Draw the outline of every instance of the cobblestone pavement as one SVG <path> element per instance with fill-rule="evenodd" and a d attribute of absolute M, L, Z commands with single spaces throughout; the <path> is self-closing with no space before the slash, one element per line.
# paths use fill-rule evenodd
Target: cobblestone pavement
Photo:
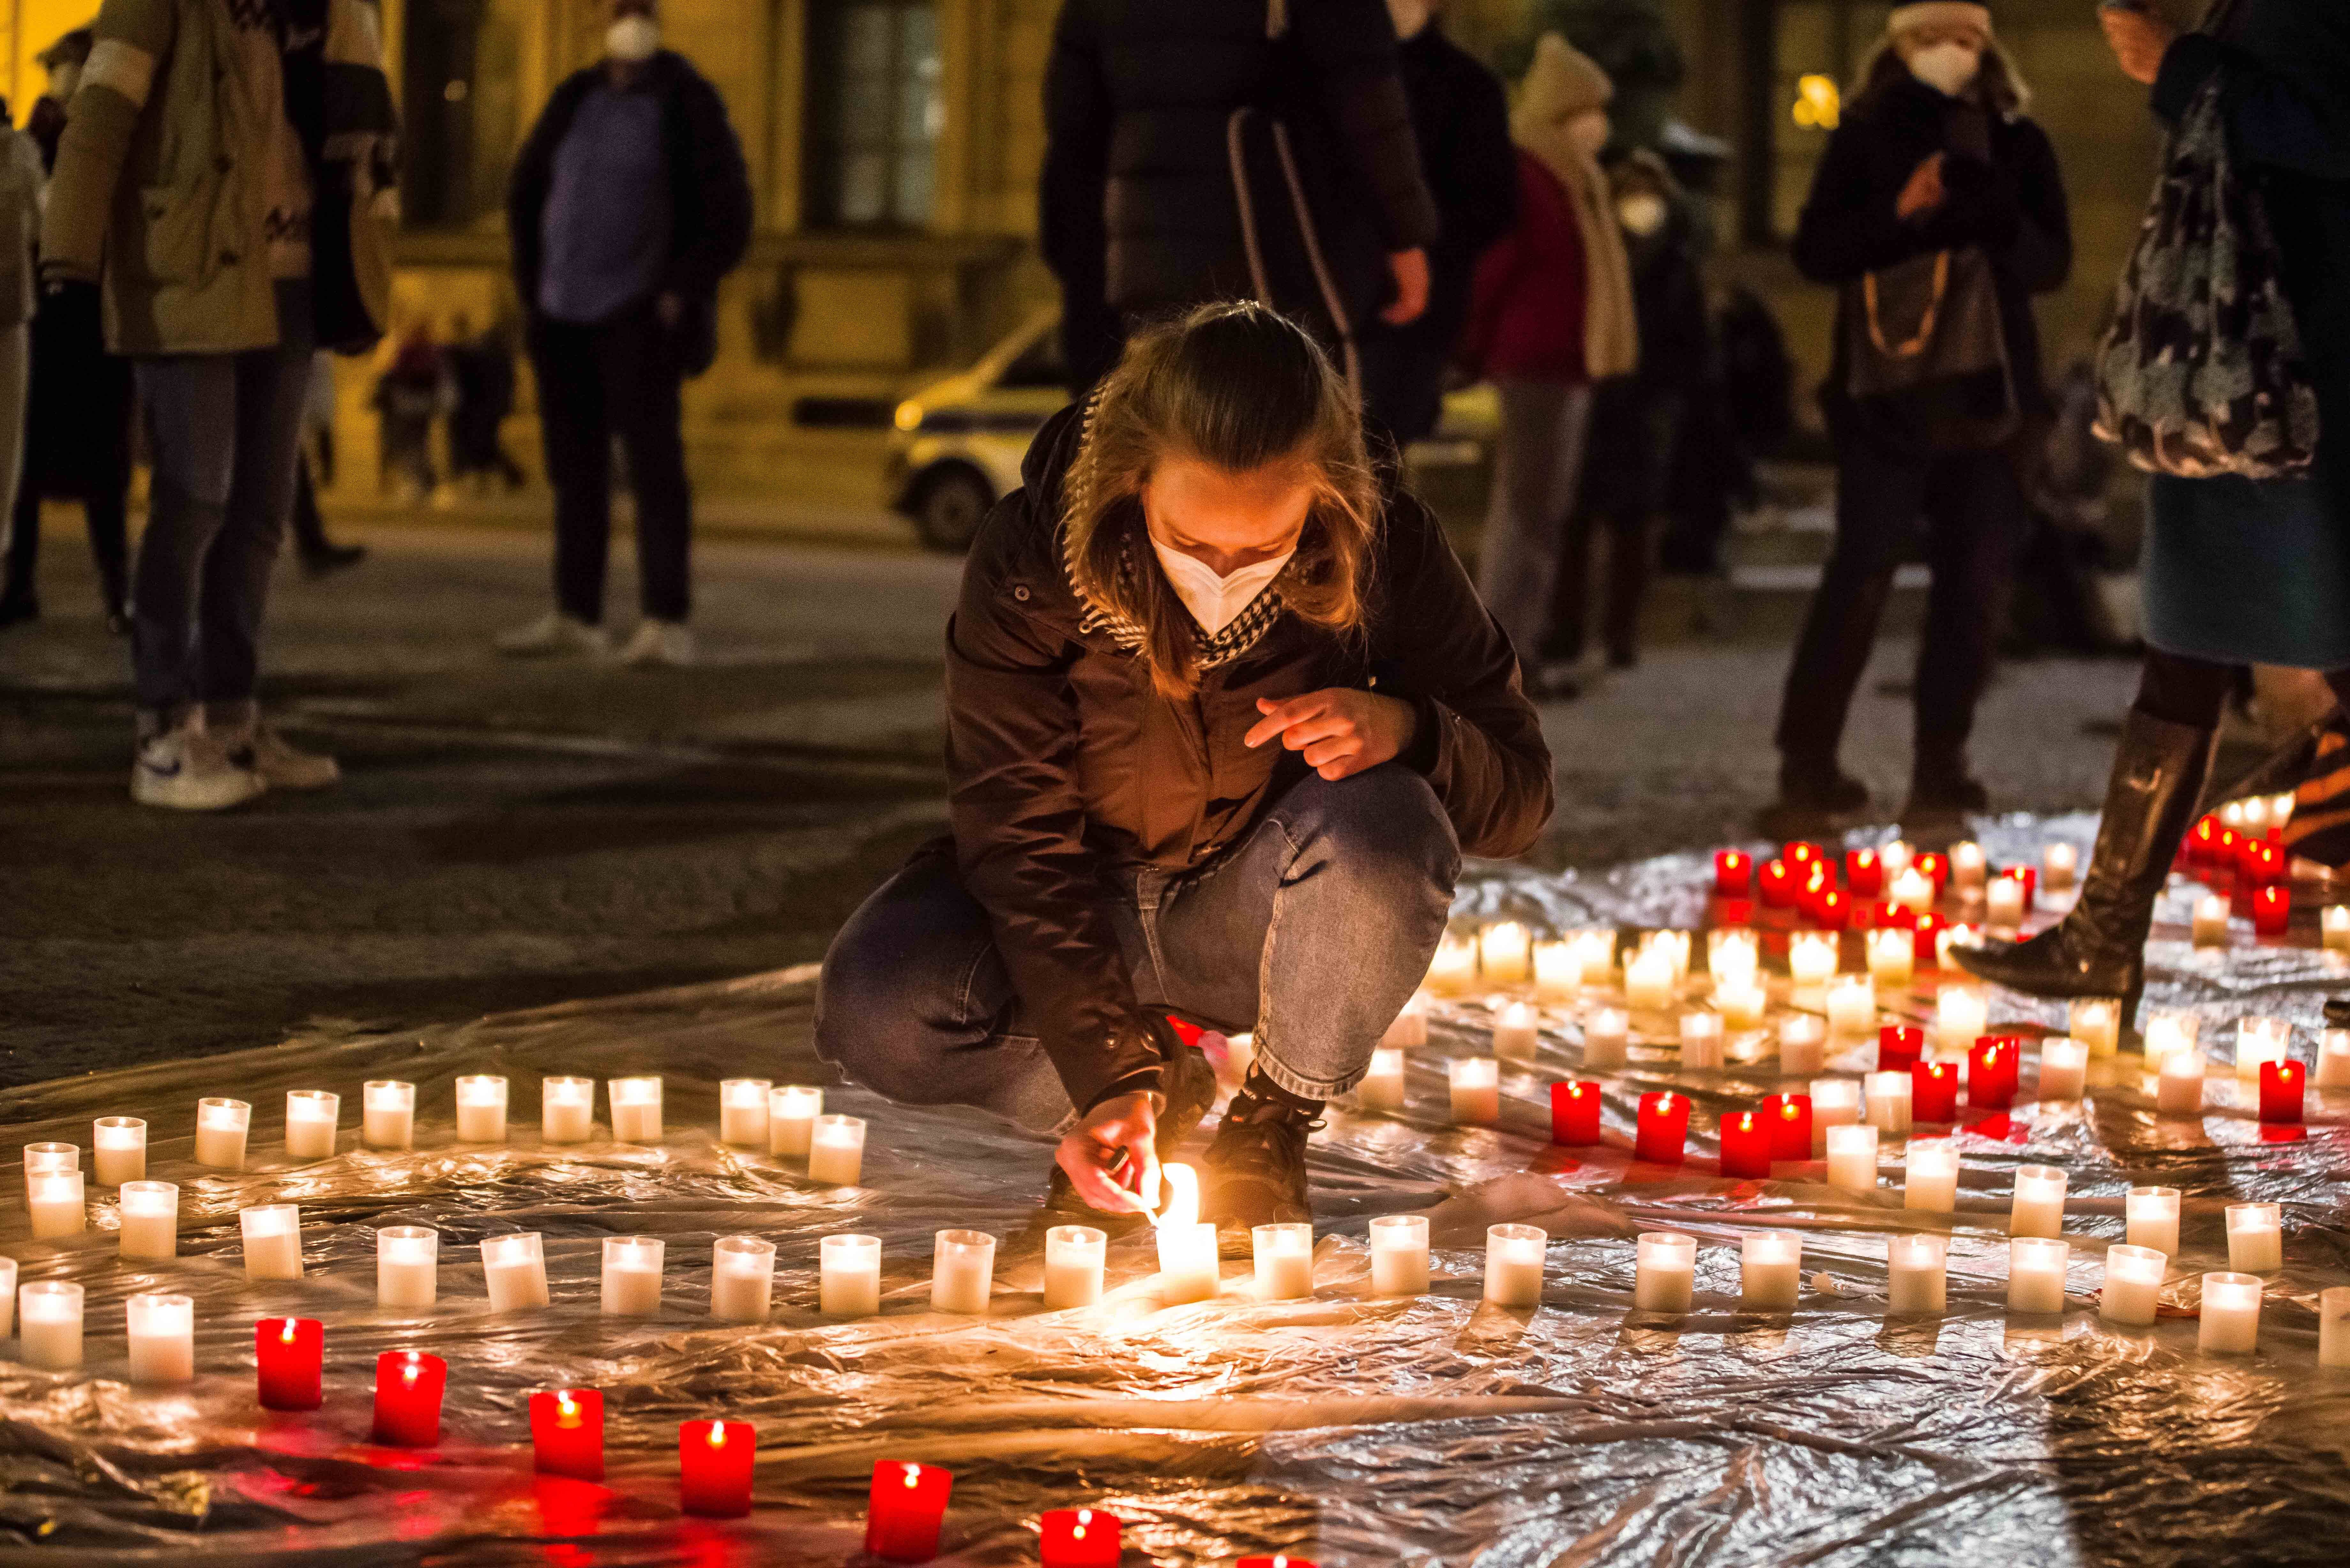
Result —
<path fill-rule="evenodd" d="M 357 570 L 317 583 L 283 567 L 265 658 L 268 697 L 291 734 L 341 756 L 347 782 L 330 793 L 272 797 L 228 816 L 185 818 L 133 808 L 125 794 L 130 706 L 122 649 L 99 623 L 85 556 L 62 535 L 47 550 L 46 620 L 0 637 L 0 1085 L 192 1052 L 265 1044 L 310 1019 L 414 1023 L 813 960 L 863 892 L 941 821 L 937 647 L 958 564 L 910 554 L 723 541 L 698 555 L 702 667 L 660 672 L 497 659 L 486 639 L 545 607 L 545 541 L 528 533 L 382 526 L 361 535 L 375 555 Z M 1560 768 L 1561 811 L 1538 860 L 1596 866 L 1744 832 L 1775 781 L 1769 739 L 1784 649 L 1694 642 L 1665 649 L 1548 715 Z M 2009 669 L 1982 717 L 1981 770 L 2003 805 L 2043 810 L 2094 803 L 2133 671 L 2126 664 L 2045 661 Z M 1889 643 L 1856 712 L 1848 758 L 1891 809 L 1907 777 L 1907 704 L 1877 683 L 1904 676 L 1911 649 Z M 633 582 L 618 560 L 613 604 L 633 604 Z"/>

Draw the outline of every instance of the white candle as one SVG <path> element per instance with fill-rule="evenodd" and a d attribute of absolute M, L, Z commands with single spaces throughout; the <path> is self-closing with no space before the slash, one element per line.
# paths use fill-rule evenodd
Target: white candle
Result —
<path fill-rule="evenodd" d="M 1904 1207 L 1909 1210 L 1953 1212 L 1961 1157 L 1957 1143 L 1950 1138 L 1918 1139 L 1908 1144 L 1905 1153 Z"/>
<path fill-rule="evenodd" d="M 437 1301 L 437 1265 L 439 1233 L 425 1226 L 394 1226 L 377 1229 L 377 1299 L 379 1307 L 414 1311 L 431 1309 Z"/>
<path fill-rule="evenodd" d="M 1674 982 L 1672 954 L 1667 950 L 1651 947 L 1637 951 L 1625 967 L 1625 992 L 1627 1004 L 1635 1010 L 1659 1011 L 1667 1007 L 1672 1000 Z"/>
<path fill-rule="evenodd" d="M 1750 1312 L 1789 1313 L 1797 1305 L 1801 1277 L 1802 1237 L 1799 1232 L 1750 1233 L 1742 1238 L 1742 1309 Z"/>
<path fill-rule="evenodd" d="M 1357 1087 L 1357 1105 L 1363 1111 L 1400 1112 L 1406 1107 L 1405 1055 L 1401 1049 L 1382 1047 L 1374 1050 L 1368 1070 Z"/>
<path fill-rule="evenodd" d="M 93 1173 L 99 1185 L 117 1187 L 144 1178 L 148 1128 L 142 1119 L 126 1116 L 98 1117 L 93 1124 Z"/>
<path fill-rule="evenodd" d="M 1726 983 L 1752 983 L 1760 973 L 1760 950 L 1757 932 L 1743 927 L 1718 928 L 1708 932 L 1708 971 L 1718 989 Z"/>
<path fill-rule="evenodd" d="M 1985 892 L 1986 905 L 1985 922 L 1991 928 L 2012 930 L 2021 926 L 2023 919 L 2023 888 L 2020 878 L 2003 875 L 1990 881 Z"/>
<path fill-rule="evenodd" d="M 1906 1136 L 1912 1127 L 1912 1078 L 1909 1071 L 1867 1072 L 1863 1080 L 1866 1123 L 1885 1135 Z"/>
<path fill-rule="evenodd" d="M 1888 879 L 1897 877 L 1912 867 L 1915 851 L 1906 841 L 1897 840 L 1879 846 L 1877 853 L 1882 875 Z"/>
<path fill-rule="evenodd" d="M 1898 1316 L 1941 1314 L 1947 1308 L 1947 1239 L 1938 1234 L 1911 1234 L 1892 1236 L 1887 1242 L 1887 1314 Z"/>
<path fill-rule="evenodd" d="M 1456 992 L 1472 988 L 1477 975 L 1478 953 L 1475 940 L 1464 934 L 1447 934 L 1440 941 L 1432 960 L 1426 983 L 1432 989 L 1440 992 Z"/>
<path fill-rule="evenodd" d="M 1858 1124 L 1862 1114 L 1862 1088 L 1856 1080 L 1842 1078 L 1816 1078 L 1810 1081 L 1809 1092 L 1812 1102 L 1814 1147 L 1815 1157 L 1825 1154 L 1827 1147 L 1826 1133 L 1832 1127 Z"/>
<path fill-rule="evenodd" d="M 2042 1102 L 2072 1102 L 2082 1098 L 2090 1048 L 2078 1040 L 2050 1038 L 2042 1043 L 2036 1097 Z"/>
<path fill-rule="evenodd" d="M 31 1235 L 36 1240 L 52 1240 L 82 1233 L 86 1224 L 84 1172 L 74 1170 L 52 1170 L 31 1178 L 27 1207 Z"/>
<path fill-rule="evenodd" d="M 758 1237 L 737 1235 L 720 1238 L 713 1242 L 711 1294 L 711 1315 L 723 1322 L 754 1323 L 766 1322 L 771 1313 L 775 1244 Z M 878 1273 L 879 1243 L 873 1241 L 871 1311 L 878 1311 Z"/>
<path fill-rule="evenodd" d="M 504 1234 L 484 1239 L 480 1244 L 490 1310 L 496 1313 L 547 1306 L 549 1298 L 541 1234 L 525 1232 Z"/>
<path fill-rule="evenodd" d="M 2321 1291 L 2319 1300 L 2320 1334 L 2319 1365 L 2330 1368 L 2350 1367 L 2350 1286 L 2335 1286 Z"/>
<path fill-rule="evenodd" d="M 1310 1223 L 1278 1223 L 1254 1226 L 1252 1231 L 1255 1286 L 1260 1299 L 1270 1301 L 1302 1299 L 1312 1295 L 1313 1231 Z"/>
<path fill-rule="evenodd" d="M 2318 1089 L 2350 1088 L 2350 1029 L 2328 1029 L 2322 1033 L 2313 1081 Z"/>
<path fill-rule="evenodd" d="M 1907 991 L 1914 981 L 1915 940 L 1912 931 L 1896 927 L 1866 931 L 1865 942 L 1869 973 L 1880 989 L 1896 992 Z"/>
<path fill-rule="evenodd" d="M 2243 1203 L 2226 1206 L 2225 1216 L 2230 1270 L 2241 1273 L 2272 1273 L 2282 1269 L 2281 1205 L 2273 1203 Z"/>
<path fill-rule="evenodd" d="M 1522 1224 L 1499 1224 L 1488 1228 L 1483 1291 L 1484 1300 L 1507 1308 L 1528 1308 L 1540 1305 L 1548 1235 L 1538 1227 Z"/>
<path fill-rule="evenodd" d="M 933 1312 L 971 1315 L 985 1314 L 990 1310 L 993 1260 L 997 1242 L 994 1236 L 974 1231 L 951 1229 L 937 1231 L 934 1242 L 934 1268 L 931 1303 Z"/>
<path fill-rule="evenodd" d="M 2199 1019 L 2198 1015 L 2181 1011 L 2165 1010 L 2149 1012 L 2144 1036 L 2144 1058 L 2148 1070 L 2158 1072 L 2162 1061 L 2174 1051 L 2195 1048 L 2199 1033 Z"/>
<path fill-rule="evenodd" d="M 2098 1057 L 2109 1057 L 2117 1054 L 2120 1035 L 2120 1010 L 2117 1001 L 2103 998 L 2074 1000 L 2068 1007 L 2068 1035 L 2086 1047 L 2089 1054 Z"/>
<path fill-rule="evenodd" d="M 1641 1233 L 1636 1241 L 1636 1272 L 1634 1308 L 1638 1311 L 1674 1314 L 1687 1314 L 1693 1303 L 1696 1239 L 1684 1234 L 1660 1231 Z"/>
<path fill-rule="evenodd" d="M 1424 1048 L 1428 1043 L 1428 1018 L 1432 998 L 1424 991 L 1418 991 L 1404 1005 L 1383 1036 L 1382 1044 L 1388 1048 L 1399 1050 Z M 1570 992 L 1575 981 L 1566 982 Z M 1579 971 L 1575 978 L 1579 981 Z"/>
<path fill-rule="evenodd" d="M 120 1258 L 134 1261 L 162 1261 L 176 1256 L 179 1188 L 173 1183 L 139 1179 L 122 1184 L 120 1199 Z"/>
<path fill-rule="evenodd" d="M 1534 1006 L 1525 1002 L 1512 1002 L 1502 1011 L 1494 1025 L 1492 1045 L 1494 1056 L 1504 1059 L 1532 1061 L 1538 1054 L 1539 1014 Z"/>
<path fill-rule="evenodd" d="M 192 1158 L 197 1164 L 218 1168 L 241 1171 L 244 1162 L 251 1111 L 250 1104 L 229 1098 L 209 1097 L 199 1100 Z"/>
<path fill-rule="evenodd" d="M 2328 951 L 2350 951 L 2350 907 L 2331 905 L 2324 908 L 2321 914 L 2322 946 Z"/>
<path fill-rule="evenodd" d="M 1906 867 L 1895 877 L 1891 886 L 1890 901 L 1920 915 L 1931 912 L 1934 902 L 1934 885 L 1931 879 L 1914 867 Z"/>
<path fill-rule="evenodd" d="M 1429 1223 L 1422 1214 L 1377 1217 L 1369 1222 L 1372 1291 L 1380 1296 L 1415 1296 L 1427 1293 L 1430 1282 Z"/>
<path fill-rule="evenodd" d="M 1570 939 L 1580 956 L 1580 981 L 1585 986 L 1613 984 L 1617 961 L 1617 934 L 1612 928 L 1593 928 L 1576 933 Z"/>
<path fill-rule="evenodd" d="M 1244 1081 L 1254 1064 L 1256 1053 L 1253 1032 L 1243 1032 L 1226 1036 L 1226 1054 L 1230 1071 L 1235 1081 Z"/>
<path fill-rule="evenodd" d="M 2131 1187 L 2126 1197 L 2126 1237 L 2128 1244 L 2175 1257 L 2179 1251 L 2180 1190 L 2160 1187 Z"/>
<path fill-rule="evenodd" d="M 18 1265 L 13 1258 L 0 1257 L 0 1339 L 13 1337 L 15 1331 L 15 1318 L 17 1290 Z"/>
<path fill-rule="evenodd" d="M 601 1244 L 599 1306 L 604 1315 L 656 1316 L 660 1311 L 666 1242 L 660 1238 L 630 1236 L 604 1238 Z M 712 1294 L 715 1302 L 718 1286 L 713 1270 Z"/>
<path fill-rule="evenodd" d="M 2288 791 L 2272 794 L 2268 800 L 2271 825 L 2281 829 L 2288 825 L 2293 818 L 2297 804 L 2297 792 Z"/>
<path fill-rule="evenodd" d="M 827 1115 L 816 1117 L 813 1125 L 808 1159 L 808 1175 L 813 1181 L 830 1186 L 853 1187 L 859 1183 L 868 1127 L 863 1119 L 844 1115 Z"/>
<path fill-rule="evenodd" d="M 2264 831 L 2268 822 L 2268 796 L 2249 797 L 2224 805 L 2221 813 L 2223 823 L 2227 826 L 2251 829 L 2254 836 L 2260 836 Z"/>
<path fill-rule="evenodd" d="M 297 1280 L 303 1276 L 299 1210 L 296 1204 L 261 1205 L 243 1210 L 239 1217 L 245 1272 L 249 1282 Z"/>
<path fill-rule="evenodd" d="M 610 1079 L 606 1085 L 614 1141 L 653 1146 L 662 1140 L 662 1081 L 659 1076 L 648 1075 Z"/>
<path fill-rule="evenodd" d="M 1526 926 L 1514 921 L 1501 921 L 1485 926 L 1480 935 L 1480 957 L 1482 977 L 1490 983 L 1503 985 L 1520 983 L 1531 978 L 1532 934 Z"/>
<path fill-rule="evenodd" d="M 2007 1305 L 2010 1313 L 2048 1314 L 2064 1312 L 2069 1242 L 2036 1236 L 2021 1236 L 2011 1239 Z"/>
<path fill-rule="evenodd" d="M 1199 1189 L 1196 1169 L 1188 1164 L 1175 1163 L 1161 1167 L 1168 1199 L 1155 1234 L 1159 1268 L 1158 1289 L 1162 1304 L 1174 1305 L 1215 1298 L 1220 1287 L 1220 1265 L 1215 1225 L 1199 1221 Z"/>
<path fill-rule="evenodd" d="M 84 1287 L 68 1281 L 43 1281 L 24 1284 L 17 1293 L 18 1310 L 19 1359 L 26 1365 L 41 1370 L 68 1370 L 81 1365 L 83 1349 Z"/>
<path fill-rule="evenodd" d="M 1684 1013 L 1679 1020 L 1680 1065 L 1684 1071 L 1718 1071 L 1723 1066 L 1724 1026 L 1721 1016 L 1712 1012 L 1696 1011 Z"/>
<path fill-rule="evenodd" d="M 1043 1303 L 1048 1312 L 1096 1305 L 1102 1294 L 1107 1241 L 1107 1232 L 1090 1226 L 1058 1226 L 1046 1232 Z"/>
<path fill-rule="evenodd" d="M 457 1077 L 454 1084 L 456 1108 L 456 1132 L 459 1142 L 470 1144 L 504 1144 L 507 1138 L 508 1081 L 501 1075 L 470 1075 Z"/>
<path fill-rule="evenodd" d="M 78 1146 L 55 1141 L 25 1145 L 22 1151 L 22 1164 L 28 1194 L 31 1189 L 33 1178 L 39 1174 L 80 1170 L 80 1151 Z"/>
<path fill-rule="evenodd" d="M 1985 853 L 1981 845 L 1972 841 L 1960 841 L 1952 845 L 1948 853 L 1951 884 L 1961 888 L 1979 886 L 1984 882 L 1987 871 L 1987 862 Z"/>
<path fill-rule="evenodd" d="M 1594 1011 L 1585 1024 L 1583 1065 L 1586 1070 L 1602 1071 L 1622 1068 L 1627 1062 L 1628 1054 L 1629 1019 L 1622 1010 L 1606 1006 Z"/>
<path fill-rule="evenodd" d="M 2201 1276 L 2201 1297 L 2198 1345 L 2203 1354 L 2252 1354 L 2257 1348 L 2263 1282 L 2256 1276 L 2240 1272 L 2207 1272 Z"/>
<path fill-rule="evenodd" d="M 336 1151 L 339 1109 L 339 1095 L 319 1090 L 296 1090 L 286 1093 L 284 1144 L 286 1156 L 291 1159 L 316 1160 L 332 1158 Z"/>
<path fill-rule="evenodd" d="M 1490 1057 L 1464 1057 L 1453 1059 L 1448 1064 L 1451 1116 L 1456 1125 L 1490 1126 L 1499 1121 L 1498 1061 Z"/>
<path fill-rule="evenodd" d="M 362 1143 L 368 1147 L 380 1149 L 408 1149 L 413 1147 L 415 1085 L 399 1080 L 369 1081 L 363 1085 Z"/>
<path fill-rule="evenodd" d="M 2205 1078 L 2205 1061 L 2199 1051 L 2190 1048 L 2173 1051 L 2162 1059 L 2158 1083 L 2157 1104 L 2159 1114 L 2173 1116 L 2200 1116 Z"/>
<path fill-rule="evenodd" d="M 2241 1082 L 2258 1083 L 2262 1064 L 2286 1060 L 2292 1028 L 2285 1020 L 2271 1018 L 2246 1018 L 2239 1022 L 2235 1056 L 2235 1075 Z"/>
<path fill-rule="evenodd" d="M 542 1142 L 552 1146 L 586 1142 L 592 1137 L 593 1078 L 562 1075 L 542 1080 Z"/>
<path fill-rule="evenodd" d="M 193 1379 L 193 1299 L 184 1294 L 139 1293 L 126 1298 L 129 1378 L 135 1385 L 181 1384 Z"/>
<path fill-rule="evenodd" d="M 1692 960 L 1692 935 L 1688 930 L 1659 930 L 1646 934 L 1642 939 L 1643 946 L 1665 952 L 1672 966 L 1676 986 L 1687 981 Z"/>
<path fill-rule="evenodd" d="M 1827 987 L 1825 1008 L 1830 1033 L 1849 1040 L 1875 1033 L 1877 1026 L 1877 1008 L 1875 981 L 1866 974 L 1835 977 Z"/>
<path fill-rule="evenodd" d="M 882 1243 L 877 1236 L 838 1233 L 820 1239 L 819 1312 L 827 1316 L 850 1318 L 874 1315 L 879 1312 L 879 1267 Z"/>
<path fill-rule="evenodd" d="M 1784 1019 L 1781 1023 L 1778 1035 L 1780 1071 L 1789 1075 L 1804 1075 L 1819 1072 L 1825 1066 L 1826 1031 L 1825 1021 L 1811 1014 L 1799 1014 Z"/>
<path fill-rule="evenodd" d="M 1760 1028 L 1763 1023 L 1768 1006 L 1767 992 L 1758 981 L 1751 979 L 1719 981 L 1715 987 L 1713 1002 L 1725 1028 L 1732 1031 L 1744 1032 Z"/>
<path fill-rule="evenodd" d="M 1789 963 L 1793 985 L 1799 992 L 1823 990 L 1835 973 L 1838 959 L 1836 938 L 1825 933 L 1797 932 L 1790 937 Z"/>
<path fill-rule="evenodd" d="M 2229 942 L 2230 911 L 2227 900 L 2215 894 L 2206 894 L 2196 901 L 2192 911 L 2191 939 L 2193 945 L 2199 948 L 2225 947 Z"/>
<path fill-rule="evenodd" d="M 1945 985 L 1937 992 L 1935 1034 L 1938 1045 L 1951 1053 L 1965 1053 L 1988 1028 L 1988 999 L 1982 988 L 1967 985 Z"/>
<path fill-rule="evenodd" d="M 2068 843 L 2051 843 L 2043 848 L 2043 884 L 2051 892 L 2067 889 L 2073 887 L 2077 877 L 2078 853 L 2076 846 Z"/>
<path fill-rule="evenodd" d="M 720 1140 L 729 1146 L 764 1149 L 768 1145 L 768 1102 L 773 1085 L 765 1079 L 730 1078 L 720 1082 Z"/>
<path fill-rule="evenodd" d="M 1825 1129 L 1825 1156 L 1829 1185 L 1854 1192 L 1873 1193 L 1877 1184 L 1878 1145 L 1878 1130 L 1873 1127 L 1856 1125 L 1832 1125 Z"/>
<path fill-rule="evenodd" d="M 2052 1238 L 2060 1236 L 2068 1178 L 2061 1168 L 2026 1164 L 2018 1168 L 2012 1197 L 2010 1232 L 2012 1237 Z"/>
<path fill-rule="evenodd" d="M 1956 948 L 1979 946 L 1983 939 L 1983 932 L 1976 925 L 1962 923 L 1946 927 L 1935 936 L 1936 962 L 1938 969 L 1950 971 L 1958 968 L 1953 956 Z"/>
<path fill-rule="evenodd" d="M 823 1113 L 824 1089 L 804 1085 L 779 1085 L 771 1090 L 768 1107 L 769 1151 L 775 1156 L 806 1159 L 811 1151 L 814 1123 Z"/>
<path fill-rule="evenodd" d="M 2105 1254 L 2105 1281 L 2100 1302 L 2100 1315 L 2109 1321 L 2127 1326 L 2147 1326 L 2156 1321 L 2159 1290 L 2167 1272 L 2167 1254 L 2147 1247 L 2119 1244 L 2109 1247 Z"/>

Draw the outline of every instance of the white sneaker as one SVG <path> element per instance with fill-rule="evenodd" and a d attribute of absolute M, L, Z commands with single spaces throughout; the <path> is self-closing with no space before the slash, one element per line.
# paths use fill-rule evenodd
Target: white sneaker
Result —
<path fill-rule="evenodd" d="M 686 667 L 695 663 L 696 647 L 692 632 L 687 623 L 648 618 L 641 621 L 618 657 L 620 664 L 641 667 L 658 665 Z"/>
<path fill-rule="evenodd" d="M 339 781 L 339 765 L 333 757 L 302 752 L 286 742 L 274 728 L 265 723 L 255 726 L 248 746 L 239 757 L 270 787 L 298 790 L 328 788 Z"/>
<path fill-rule="evenodd" d="M 132 800 L 143 805 L 186 811 L 219 811 L 244 804 L 266 791 L 267 783 L 253 770 L 235 764 L 197 723 L 184 721 L 179 727 L 140 743 L 131 775 Z"/>
<path fill-rule="evenodd" d="M 601 655 L 609 651 L 609 639 L 602 628 L 591 626 L 565 612 L 552 610 L 535 622 L 497 636 L 494 640 L 497 650 L 515 657 L 540 657 L 570 653 Z"/>

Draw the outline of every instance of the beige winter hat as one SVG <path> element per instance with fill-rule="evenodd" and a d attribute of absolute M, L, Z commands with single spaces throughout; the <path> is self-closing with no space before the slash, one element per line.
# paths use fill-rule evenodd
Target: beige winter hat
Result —
<path fill-rule="evenodd" d="M 1614 97 L 1613 84 L 1601 67 L 1556 33 L 1545 33 L 1537 39 L 1534 58 L 1523 80 L 1520 111 L 1546 119 L 1564 119 L 1589 110 L 1603 109 Z"/>
<path fill-rule="evenodd" d="M 1929 26 L 1969 27 L 1979 31 L 1987 40 L 1994 35 L 1990 5 L 1964 0 L 1918 0 L 1915 3 L 1898 5 L 1887 18 L 1887 29 L 1889 36 Z"/>

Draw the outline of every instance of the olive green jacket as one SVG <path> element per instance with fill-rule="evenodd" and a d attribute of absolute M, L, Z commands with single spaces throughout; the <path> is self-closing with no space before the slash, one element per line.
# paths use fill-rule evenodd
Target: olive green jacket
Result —
<path fill-rule="evenodd" d="M 236 42 L 228 0 L 105 0 L 95 25 L 95 46 L 68 110 L 41 234 L 43 278 L 103 281 L 108 348 L 120 355 L 232 352 L 275 346 L 281 337 L 266 239 L 268 153 L 284 88 L 276 78 L 257 82 Z M 314 151 L 313 282 L 320 310 L 318 338 L 328 348 L 360 348 L 380 335 L 390 301 L 386 219 L 397 213 L 390 175 L 394 125 L 374 17 L 358 0 L 324 0 L 324 136 Z"/>

